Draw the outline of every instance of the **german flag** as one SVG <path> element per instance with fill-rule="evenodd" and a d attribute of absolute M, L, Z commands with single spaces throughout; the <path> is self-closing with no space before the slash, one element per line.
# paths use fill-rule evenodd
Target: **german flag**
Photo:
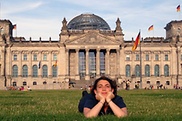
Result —
<path fill-rule="evenodd" d="M 154 29 L 154 26 L 152 24 L 148 29 L 148 31 L 150 31 Z"/>
<path fill-rule="evenodd" d="M 54 65 L 52 66 L 56 67 L 57 65 L 57 60 L 56 60 Z"/>
<path fill-rule="evenodd" d="M 135 51 L 136 50 L 138 45 L 140 42 L 140 33 L 139 31 L 137 38 L 136 36 L 135 42 L 132 48 L 132 51 Z"/>
<path fill-rule="evenodd" d="M 179 11 L 180 13 L 180 5 L 178 5 L 176 9 L 178 13 Z"/>

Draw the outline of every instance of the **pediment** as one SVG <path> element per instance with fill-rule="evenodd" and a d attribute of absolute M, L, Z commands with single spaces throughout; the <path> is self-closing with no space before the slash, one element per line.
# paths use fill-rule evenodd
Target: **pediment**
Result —
<path fill-rule="evenodd" d="M 71 40 L 68 41 L 64 44 L 71 45 L 117 45 L 120 43 L 113 38 L 110 38 L 106 36 L 102 35 L 98 33 L 89 33 L 84 35 L 83 35 Z"/>

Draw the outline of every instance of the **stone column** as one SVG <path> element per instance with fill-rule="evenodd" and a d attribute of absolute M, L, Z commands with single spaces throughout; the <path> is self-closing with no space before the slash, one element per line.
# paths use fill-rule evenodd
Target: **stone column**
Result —
<path fill-rule="evenodd" d="M 48 64 L 48 77 L 51 78 L 52 78 L 52 70 L 53 64 L 56 62 L 52 63 L 52 52 L 50 51 L 48 51 L 48 59 L 49 57 Z"/>
<path fill-rule="evenodd" d="M 2 65 L 1 63 L 1 76 L 4 76 L 5 74 L 4 67 L 5 69 L 5 54 L 5 50 L 1 50 L 2 54 L 1 55 L 2 62 L 4 62 Z M 4 47 L 3 46 L 3 48 L 4 48 Z M 12 53 L 12 55 L 13 55 L 13 54 Z"/>
<path fill-rule="evenodd" d="M 22 57 L 23 53 L 22 55 L 23 52 L 22 51 L 18 52 L 20 53 L 19 56 L 17 54 L 17 59 L 19 59 L 18 70 L 18 76 L 20 76 L 21 75 L 22 77 Z"/>
<path fill-rule="evenodd" d="M 2 79 L 1 77 L 2 80 L 0 82 L 0 89 L 4 89 L 5 86 L 10 86 L 8 85 L 7 84 L 6 79 L 5 75 L 6 76 L 5 72 L 6 70 L 6 58 L 5 60 L 6 56 L 5 58 L 6 54 L 5 56 L 6 51 L 4 47 L 2 47 L 1 54 L 2 59 L 1 57 L 2 61 L 0 61 L 4 63 L 1 64 L 1 73 Z"/>
<path fill-rule="evenodd" d="M 100 75 L 100 49 L 97 49 L 96 56 L 96 76 L 99 77 Z"/>
<path fill-rule="evenodd" d="M 105 66 L 105 72 L 107 76 L 108 74 L 109 76 L 110 72 L 109 66 L 110 68 L 109 61 L 109 55 L 110 49 L 106 49 L 106 53 L 105 62 L 106 63 Z"/>
<path fill-rule="evenodd" d="M 79 71 L 79 49 L 76 49 L 76 59 L 75 63 L 76 69 L 76 74 L 75 78 L 76 80 L 80 80 Z"/>
<path fill-rule="evenodd" d="M 117 58 L 116 63 L 116 71 L 117 69 L 116 74 L 118 78 L 120 74 L 120 59 L 121 61 L 119 54 L 120 56 L 120 52 L 118 48 L 116 51 L 116 60 Z"/>
<path fill-rule="evenodd" d="M 86 73 L 85 80 L 90 80 L 89 69 L 89 49 L 84 50 L 86 51 Z"/>
<path fill-rule="evenodd" d="M 65 58 L 66 62 L 65 61 L 66 65 L 65 63 L 66 68 L 65 66 L 66 72 L 66 74 L 64 75 L 68 76 L 69 72 L 69 49 L 64 50 L 66 51 L 66 60 Z"/>

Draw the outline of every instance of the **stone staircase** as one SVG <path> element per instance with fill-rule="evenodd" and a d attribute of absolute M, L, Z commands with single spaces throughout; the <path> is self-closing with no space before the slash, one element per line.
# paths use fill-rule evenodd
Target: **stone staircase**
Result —
<path fill-rule="evenodd" d="M 72 85 L 69 87 L 77 89 L 81 89 L 82 86 L 83 90 L 85 88 L 87 88 L 94 83 L 95 79 L 96 78 L 93 78 L 89 80 L 82 79 L 78 80 L 71 79 L 70 81 L 77 83 L 73 85 L 75 86 L 73 87 Z"/>

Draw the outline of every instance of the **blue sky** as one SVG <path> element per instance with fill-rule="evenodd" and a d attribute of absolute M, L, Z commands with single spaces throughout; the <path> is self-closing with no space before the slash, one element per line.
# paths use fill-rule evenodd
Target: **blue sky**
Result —
<path fill-rule="evenodd" d="M 125 35 L 124 38 L 126 40 L 131 40 L 132 37 L 136 37 L 140 29 L 141 31 L 141 36 L 145 38 L 146 37 L 157 36 L 161 37 L 165 37 L 165 32 L 164 28 L 167 24 L 173 20 L 177 20 L 181 19 L 182 15 L 180 12 L 176 12 L 176 7 L 180 4 L 182 4 L 182 0 L 0 0 L 1 5 L 0 12 L 0 19 L 6 19 L 10 20 L 13 24 L 17 24 L 17 30 L 12 34 L 15 36 L 20 36 L 24 37 L 28 40 L 30 37 L 34 40 L 38 40 L 40 36 L 44 40 L 48 40 L 50 36 L 54 40 L 58 40 L 60 31 L 62 26 L 62 21 L 64 16 L 68 22 L 73 18 L 83 13 L 91 13 L 97 15 L 101 17 L 108 23 L 112 30 L 114 30 L 116 26 L 116 21 L 118 17 L 121 22 L 121 26 Z M 148 27 L 154 24 L 154 31 L 148 32 Z"/>

